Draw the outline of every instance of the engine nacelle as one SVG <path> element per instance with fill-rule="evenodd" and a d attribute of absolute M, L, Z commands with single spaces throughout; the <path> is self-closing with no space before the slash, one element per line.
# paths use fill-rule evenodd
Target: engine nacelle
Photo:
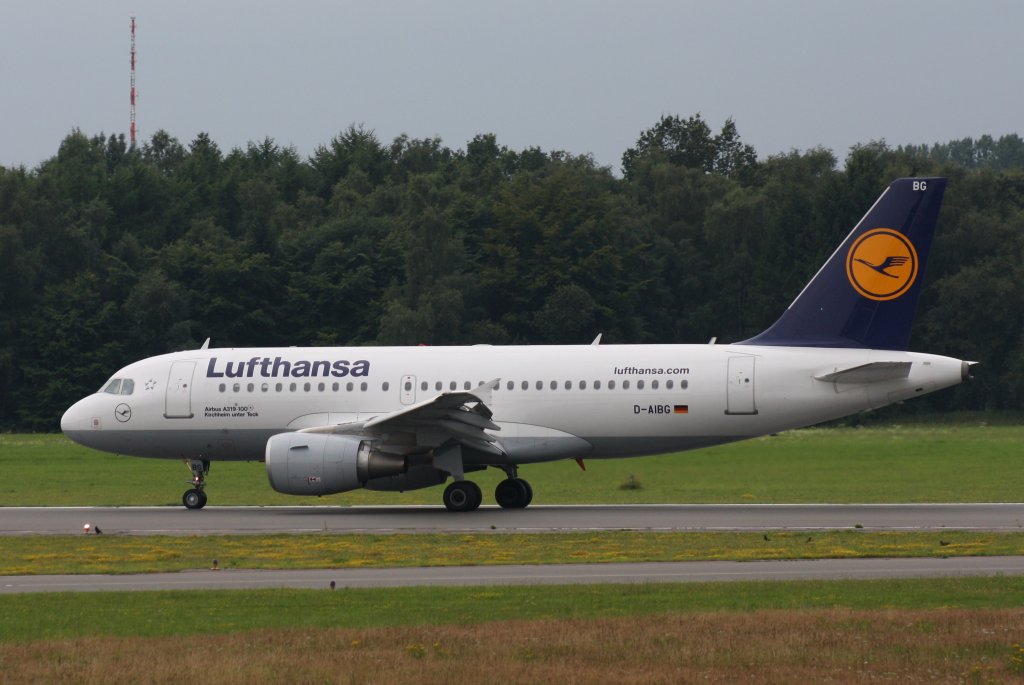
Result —
<path fill-rule="evenodd" d="M 408 467 L 406 459 L 401 456 L 372 451 L 370 441 L 357 436 L 289 432 L 272 436 L 267 443 L 265 458 L 268 479 L 273 489 L 286 494 L 307 495 L 321 495 L 338 493 L 362 488 L 372 479 L 404 474 Z"/>

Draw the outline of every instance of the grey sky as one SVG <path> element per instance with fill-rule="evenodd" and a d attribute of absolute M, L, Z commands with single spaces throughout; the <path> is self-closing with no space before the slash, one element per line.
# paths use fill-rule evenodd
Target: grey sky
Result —
<path fill-rule="evenodd" d="M 702 114 L 715 130 L 730 115 L 760 156 L 824 144 L 843 158 L 849 145 L 885 137 L 890 143 L 929 143 L 970 136 L 1023 132 L 1024 90 L 1022 86 L 1024 3 L 946 1 L 763 1 L 572 0 L 292 1 L 7 1 L 0 5 L 0 164 L 33 166 L 56 153 L 60 140 L 75 126 L 90 134 L 128 131 L 128 20 L 133 13 L 138 20 L 138 124 L 143 139 L 162 127 L 185 143 L 204 130 L 225 150 L 268 136 L 305 156 L 352 123 L 362 123 L 386 142 L 403 132 L 415 138 L 440 136 L 448 147 L 460 148 L 477 133 L 494 132 L 500 143 L 516 150 L 529 146 L 592 154 L 599 163 L 618 169 L 622 152 L 663 114 Z"/>

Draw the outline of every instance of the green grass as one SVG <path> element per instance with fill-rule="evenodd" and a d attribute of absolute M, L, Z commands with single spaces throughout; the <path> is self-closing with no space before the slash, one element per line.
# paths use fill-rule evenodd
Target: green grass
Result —
<path fill-rule="evenodd" d="M 1019 501 L 1024 474 L 1024 425 L 933 425 L 808 429 L 692 452 L 646 458 L 587 461 L 585 473 L 571 461 L 526 466 L 520 473 L 534 485 L 536 503 L 653 503 L 906 502 Z M 83 448 L 58 435 L 0 435 L 0 505 L 178 505 L 190 474 L 180 462 L 115 456 Z M 270 489 L 262 463 L 213 463 L 208 486 L 212 504 L 385 504 L 440 503 L 440 487 L 405 493 L 352 492 L 318 499 L 281 495 Z M 493 469 L 471 475 L 483 488 L 487 502 L 502 474 Z M 640 487 L 621 487 L 631 480 Z"/>
<path fill-rule="evenodd" d="M 279 630 L 294 628 L 360 628 L 419 625 L 471 624 L 516 619 L 582 619 L 718 611 L 741 612 L 768 609 L 848 608 L 853 609 L 1001 609 L 1024 606 L 1024 577 L 994 577 L 861 581 L 740 582 L 730 583 L 438 588 L 357 589 L 335 590 L 181 591 L 106 593 L 49 593 L 0 596 L 0 643 L 93 636 L 179 636 L 238 632 L 264 628 Z"/>
<path fill-rule="evenodd" d="M 615 532 L 523 534 L 266 535 L 224 536 L 0 536 L 0 575 L 79 573 L 147 573 L 209 568 L 215 558 L 221 568 L 272 569 L 351 568 L 472 565 L 728 560 L 956 556 L 1024 555 L 1024 533 L 948 532 L 941 533 L 833 531 L 820 533 L 772 532 L 765 541 L 763 533 L 695 533 Z"/>

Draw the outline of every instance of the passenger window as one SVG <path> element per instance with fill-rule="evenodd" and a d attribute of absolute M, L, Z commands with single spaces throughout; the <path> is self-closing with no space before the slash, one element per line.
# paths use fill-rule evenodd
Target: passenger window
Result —
<path fill-rule="evenodd" d="M 110 381 L 110 382 L 102 392 L 115 395 L 120 394 L 121 379 L 114 379 Z"/>
<path fill-rule="evenodd" d="M 543 381 L 537 380 L 535 386 L 537 390 L 542 390 L 543 388 Z"/>
<path fill-rule="evenodd" d="M 303 388 L 305 392 L 309 392 L 311 389 L 311 384 L 307 382 L 306 384 L 305 382 Z"/>
<path fill-rule="evenodd" d="M 449 390 L 453 391 L 457 389 L 457 382 L 455 381 L 451 381 L 449 385 Z"/>
<path fill-rule="evenodd" d="M 222 384 L 219 384 L 219 392 L 224 393 L 226 390 L 226 386 L 224 383 L 220 383 Z"/>
<path fill-rule="evenodd" d="M 354 385 L 351 381 L 346 384 L 346 390 L 349 392 L 353 391 L 354 387 Z"/>
<path fill-rule="evenodd" d="M 688 380 L 685 380 L 685 379 L 680 381 L 680 389 L 684 389 L 688 388 Z"/>
<path fill-rule="evenodd" d="M 670 390 L 673 388 L 674 382 L 671 378 L 666 381 L 666 388 Z"/>
<path fill-rule="evenodd" d="M 421 390 L 423 391 L 427 391 L 429 386 L 428 387 L 428 382 L 425 381 L 421 382 Z"/>
<path fill-rule="evenodd" d="M 596 390 L 600 390 L 601 388 L 601 381 L 597 380 L 595 380 L 593 384 L 594 389 Z"/>
<path fill-rule="evenodd" d="M 628 390 L 630 385 L 630 381 L 628 380 L 623 380 L 622 385 L 622 389 L 624 390 Z"/>
<path fill-rule="evenodd" d="M 385 392 L 389 390 L 389 382 L 384 382 L 382 385 L 382 390 L 385 391 Z"/>
<path fill-rule="evenodd" d="M 656 378 L 655 380 L 653 380 L 651 385 L 652 389 L 657 390 L 659 387 L 659 382 Z"/>
<path fill-rule="evenodd" d="M 280 393 L 283 389 L 283 384 L 278 382 L 275 386 L 275 391 Z"/>
<path fill-rule="evenodd" d="M 637 383 L 637 389 L 641 389 L 640 390 L 644 389 L 645 382 L 643 379 L 639 379 Z"/>
<path fill-rule="evenodd" d="M 122 384 L 120 395 L 132 395 L 134 388 L 134 381 L 130 379 L 125 379 Z"/>
<path fill-rule="evenodd" d="M 265 393 L 268 392 L 269 388 L 269 384 L 267 383 L 262 383 L 261 386 L 261 391 Z"/>
<path fill-rule="evenodd" d="M 289 385 L 289 389 L 291 392 L 295 392 L 297 389 L 297 385 L 296 383 L 292 383 Z"/>
<path fill-rule="evenodd" d="M 557 386 L 557 381 L 552 380 L 550 383 L 550 389 L 553 390 L 557 390 L 558 384 Z"/>
<path fill-rule="evenodd" d="M 368 384 L 366 382 L 362 382 L 360 385 L 360 390 L 365 392 L 368 388 Z"/>
<path fill-rule="evenodd" d="M 323 392 L 325 389 L 325 384 L 321 382 L 321 383 L 318 384 L 318 391 Z"/>
<path fill-rule="evenodd" d="M 240 392 L 241 387 L 239 383 L 234 383 L 233 386 L 233 392 L 236 393 Z"/>
<path fill-rule="evenodd" d="M 249 383 L 248 385 L 247 383 L 247 390 L 250 394 L 251 393 L 254 391 L 254 385 L 253 383 Z"/>
<path fill-rule="evenodd" d="M 585 390 L 587 386 L 587 385 L 586 381 L 581 381 L 580 380 L 579 385 L 580 390 Z"/>
<path fill-rule="evenodd" d="M 471 384 L 469 381 L 465 381 L 464 384 L 464 390 L 468 390 L 467 391 L 471 389 Z"/>
<path fill-rule="evenodd" d="M 332 384 L 332 392 L 338 392 L 340 388 L 340 384 L 336 382 L 335 382 L 333 383 Z"/>
<path fill-rule="evenodd" d="M 564 386 L 566 390 L 571 390 L 572 388 L 572 381 L 568 380 L 564 382 Z"/>
<path fill-rule="evenodd" d="M 507 382 L 507 389 L 509 390 L 513 390 L 514 388 L 514 381 L 511 381 L 511 380 Z"/>
<path fill-rule="evenodd" d="M 412 384 L 409 380 L 404 383 L 404 390 L 407 392 L 412 390 Z"/>
<path fill-rule="evenodd" d="M 608 389 L 610 390 L 614 390 L 616 384 L 614 380 L 610 380 L 608 383 Z"/>
<path fill-rule="evenodd" d="M 524 380 L 521 384 L 521 389 L 525 391 L 529 389 L 529 382 Z"/>
<path fill-rule="evenodd" d="M 437 381 L 436 383 L 435 381 L 435 390 L 439 392 L 443 389 L 443 385 L 441 381 Z"/>

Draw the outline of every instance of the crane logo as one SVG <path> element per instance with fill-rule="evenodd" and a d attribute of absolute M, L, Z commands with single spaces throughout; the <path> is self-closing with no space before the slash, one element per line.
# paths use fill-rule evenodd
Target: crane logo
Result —
<path fill-rule="evenodd" d="M 894 229 L 886 228 L 876 228 L 866 232 L 857 238 L 849 250 L 846 260 L 846 273 L 851 284 L 860 295 L 875 301 L 886 301 L 895 299 L 906 293 L 915 282 L 918 272 L 918 258 L 915 248 L 908 238 Z"/>
<path fill-rule="evenodd" d="M 131 419 L 132 411 L 129 405 L 122 403 L 115 408 L 115 417 L 119 422 L 124 423 Z"/>

